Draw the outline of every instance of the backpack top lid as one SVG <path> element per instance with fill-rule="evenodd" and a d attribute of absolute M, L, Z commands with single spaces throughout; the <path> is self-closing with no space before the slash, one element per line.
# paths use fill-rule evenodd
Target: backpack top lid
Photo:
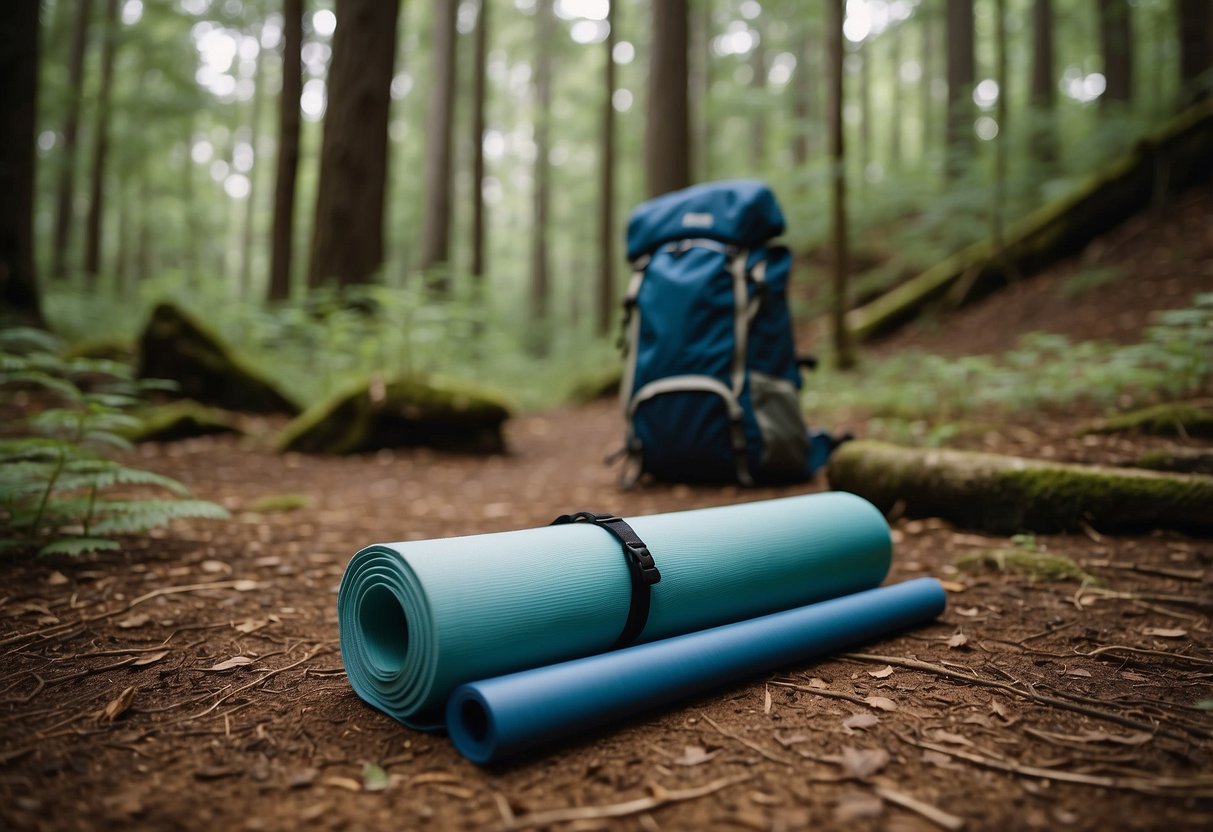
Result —
<path fill-rule="evenodd" d="M 737 180 L 702 184 L 659 196 L 643 203 L 633 211 L 627 228 L 627 257 L 633 260 L 665 243 L 686 238 L 707 238 L 744 247 L 754 247 L 782 233 L 785 228 L 784 216 L 770 188 L 759 180 Z"/>

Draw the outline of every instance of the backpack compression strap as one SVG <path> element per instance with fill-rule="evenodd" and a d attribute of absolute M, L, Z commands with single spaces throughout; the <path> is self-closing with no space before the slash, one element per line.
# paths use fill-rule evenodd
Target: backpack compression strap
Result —
<path fill-rule="evenodd" d="M 583 511 L 558 517 L 549 525 L 560 525 L 579 522 L 588 522 L 603 528 L 614 536 L 622 545 L 632 584 L 631 601 L 627 619 L 622 632 L 613 646 L 617 648 L 629 645 L 637 638 L 646 625 L 650 606 L 651 585 L 660 582 L 661 576 L 647 547 L 634 531 L 622 518 L 609 514 L 598 514 Z"/>

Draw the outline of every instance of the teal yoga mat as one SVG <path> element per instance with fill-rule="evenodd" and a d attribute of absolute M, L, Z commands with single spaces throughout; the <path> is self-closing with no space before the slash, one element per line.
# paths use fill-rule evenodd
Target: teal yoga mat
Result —
<path fill-rule="evenodd" d="M 447 703 L 447 721 L 451 738 L 459 752 L 479 765 L 499 761 L 526 750 L 787 665 L 869 642 L 936 618 L 945 608 L 947 598 L 938 580 L 922 578 L 693 633 L 460 686 Z"/>
<path fill-rule="evenodd" d="M 601 528 L 581 523 L 474 536 L 374 545 L 357 552 L 347 566 L 337 598 L 342 657 L 353 689 L 368 703 L 411 726 L 424 729 L 441 728 L 447 696 L 460 684 L 608 651 L 620 634 L 630 606 L 631 582 L 619 542 Z M 650 616 L 637 641 L 646 642 L 709 628 L 872 588 L 886 576 L 892 555 L 889 529 L 880 511 L 858 496 L 836 492 L 626 519 L 651 550 L 663 579 L 652 588 Z M 571 506 L 554 509 L 553 516 L 579 507 Z"/>

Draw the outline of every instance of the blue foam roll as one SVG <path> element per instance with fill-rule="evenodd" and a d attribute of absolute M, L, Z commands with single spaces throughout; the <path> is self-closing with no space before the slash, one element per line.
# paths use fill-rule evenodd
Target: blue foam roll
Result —
<path fill-rule="evenodd" d="M 600 653 L 613 647 L 627 618 L 632 595 L 631 580 L 619 542 L 603 529 L 582 522 L 484 535 L 373 545 L 356 553 L 345 570 L 337 600 L 341 653 L 352 687 L 365 701 L 414 728 L 442 728 L 444 706 L 457 685 Z M 772 613 L 878 586 L 887 574 L 891 557 L 890 530 L 881 512 L 858 496 L 841 492 L 806 495 L 706 509 L 626 518 L 652 553 L 663 579 L 651 587 L 650 616 L 637 642 L 649 642 Z"/>
<path fill-rule="evenodd" d="M 580 733 L 626 717 L 785 666 L 886 637 L 934 618 L 944 610 L 947 596 L 936 579 L 921 578 L 748 620 L 549 666 L 462 685 L 453 692 L 446 706 L 446 721 L 452 741 L 463 756 L 480 765 L 502 760 L 531 748 Z"/>

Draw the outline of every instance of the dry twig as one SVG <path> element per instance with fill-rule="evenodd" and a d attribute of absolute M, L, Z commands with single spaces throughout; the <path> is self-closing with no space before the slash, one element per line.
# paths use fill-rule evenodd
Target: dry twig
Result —
<path fill-rule="evenodd" d="M 936 807 L 919 800 L 913 797 L 883 786 L 876 786 L 873 790 L 881 798 L 918 814 L 942 828 L 951 832 L 956 832 L 964 827 L 965 823 L 964 819 L 946 812 Z"/>
<path fill-rule="evenodd" d="M 701 714 L 701 718 L 709 724 L 717 731 L 724 736 L 741 743 L 770 761 L 786 766 L 793 767 L 793 763 L 767 750 L 750 740 L 741 736 L 726 730 L 708 716 Z"/>

